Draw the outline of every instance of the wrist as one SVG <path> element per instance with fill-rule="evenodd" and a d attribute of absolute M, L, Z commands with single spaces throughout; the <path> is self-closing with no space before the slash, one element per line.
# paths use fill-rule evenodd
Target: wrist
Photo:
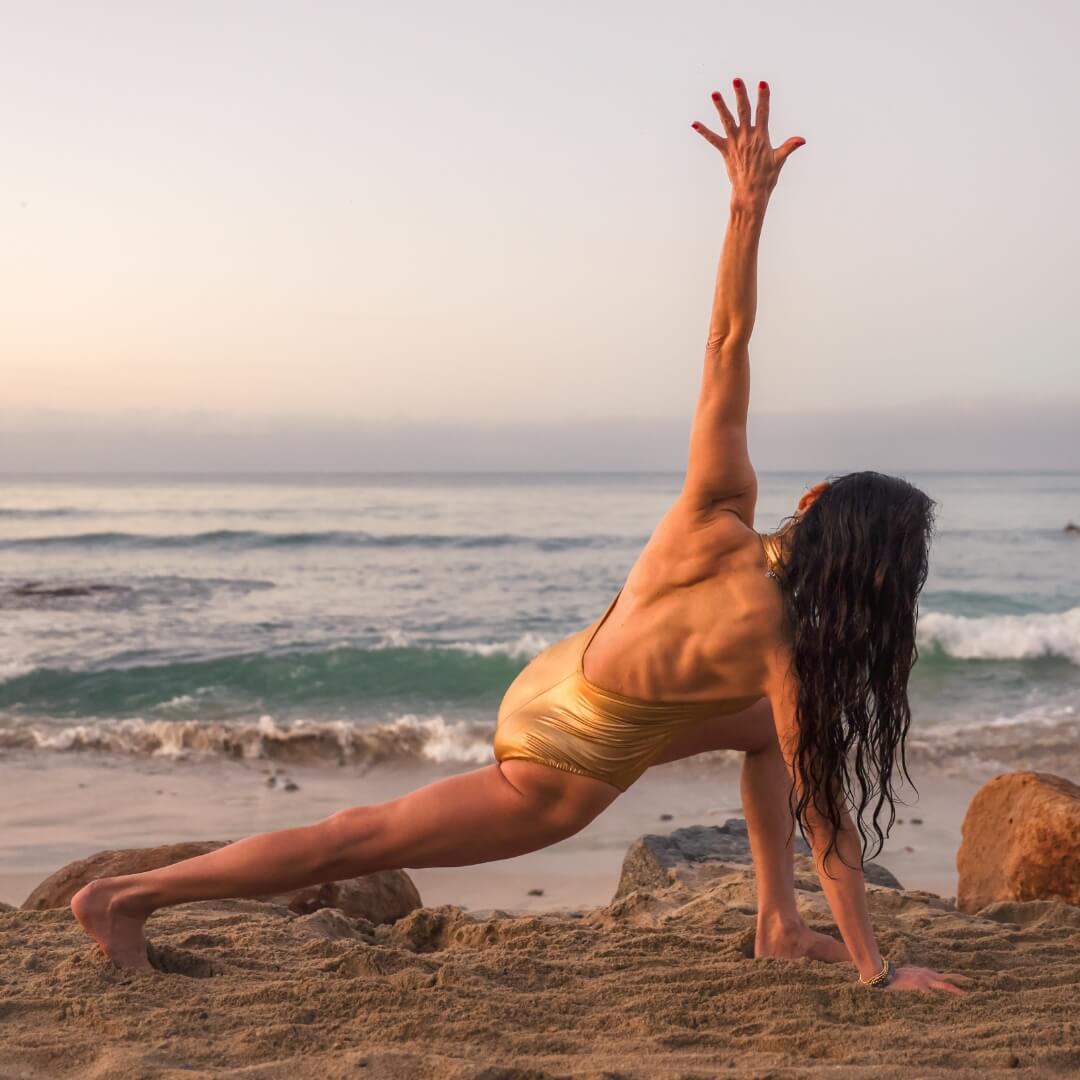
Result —
<path fill-rule="evenodd" d="M 759 222 L 764 218 L 768 203 L 768 194 L 755 192 L 733 192 L 730 201 L 730 212 L 732 220 L 744 219 Z"/>
<path fill-rule="evenodd" d="M 858 957 L 855 961 L 855 965 L 857 969 L 860 980 L 866 980 L 875 976 L 882 968 L 885 961 L 880 951 L 874 950 L 873 954 Z"/>

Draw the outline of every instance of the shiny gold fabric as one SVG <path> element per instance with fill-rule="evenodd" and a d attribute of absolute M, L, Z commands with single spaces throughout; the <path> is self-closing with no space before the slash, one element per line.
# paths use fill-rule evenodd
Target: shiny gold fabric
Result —
<path fill-rule="evenodd" d="M 583 657 L 590 643 L 616 603 L 617 595 L 601 619 L 592 627 L 564 639 L 537 655 L 508 688 L 499 709 L 494 746 L 496 760 L 523 759 L 601 780 L 624 792 L 659 756 L 680 731 L 705 718 L 724 715 L 746 708 L 758 699 L 754 697 L 720 701 L 676 702 L 648 702 L 614 693 L 591 683 L 583 673 Z"/>

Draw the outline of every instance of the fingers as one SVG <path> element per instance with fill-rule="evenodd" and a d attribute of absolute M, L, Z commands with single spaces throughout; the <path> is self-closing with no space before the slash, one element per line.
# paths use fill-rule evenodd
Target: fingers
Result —
<path fill-rule="evenodd" d="M 770 89 L 766 81 L 760 81 L 758 85 L 758 91 L 756 111 L 756 126 L 767 133 L 768 129 L 770 96 Z"/>
<path fill-rule="evenodd" d="M 742 79 L 736 78 L 733 82 L 735 90 L 738 116 L 740 125 L 749 128 L 751 125 L 751 111 L 749 98 L 746 89 L 745 85 Z"/>
<path fill-rule="evenodd" d="M 804 145 L 806 140 L 801 137 L 792 137 L 787 140 L 774 151 L 778 163 L 782 165 L 792 153 L 800 147 Z"/>
<path fill-rule="evenodd" d="M 974 979 L 960 973 L 951 972 L 939 974 L 938 978 L 944 981 L 948 981 L 958 985 L 972 984 Z"/>
<path fill-rule="evenodd" d="M 700 134 L 717 149 L 724 153 L 727 144 L 725 139 L 713 132 L 704 125 L 696 121 L 690 126 Z"/>
<path fill-rule="evenodd" d="M 715 106 L 720 116 L 726 134 L 730 137 L 734 136 L 737 128 L 734 118 L 719 92 L 715 90 L 711 96 Z"/>
<path fill-rule="evenodd" d="M 967 991 L 949 981 L 942 979 L 932 980 L 931 985 L 934 989 L 953 994 L 965 994 Z"/>

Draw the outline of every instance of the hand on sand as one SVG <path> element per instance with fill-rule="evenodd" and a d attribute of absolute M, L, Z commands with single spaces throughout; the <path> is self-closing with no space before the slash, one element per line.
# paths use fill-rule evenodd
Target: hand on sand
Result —
<path fill-rule="evenodd" d="M 927 968 L 911 966 L 897 968 L 895 976 L 885 989 L 891 991 L 911 991 L 927 993 L 938 991 L 956 994 L 962 994 L 967 992 L 962 985 L 971 982 L 970 978 L 957 973 L 939 973 Z"/>
<path fill-rule="evenodd" d="M 771 144 L 768 128 L 770 93 L 768 84 L 763 81 L 759 83 L 755 124 L 751 120 L 751 107 L 746 87 L 741 79 L 735 78 L 734 83 L 738 123 L 718 91 L 712 97 L 727 137 L 721 137 L 699 122 L 694 122 L 693 128 L 722 153 L 732 185 L 733 201 L 748 200 L 759 203 L 766 202 L 777 181 L 781 169 L 789 155 L 806 142 L 802 137 L 792 137 L 774 149 Z"/>

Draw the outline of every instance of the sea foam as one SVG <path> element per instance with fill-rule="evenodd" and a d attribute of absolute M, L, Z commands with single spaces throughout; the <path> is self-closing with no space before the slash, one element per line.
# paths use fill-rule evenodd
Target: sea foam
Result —
<path fill-rule="evenodd" d="M 919 646 L 935 646 L 948 655 L 958 659 L 1001 660 L 1023 660 L 1044 657 L 1059 657 L 1080 665 L 1080 606 L 1060 613 L 971 617 L 934 612 L 922 614 L 919 621 Z"/>

